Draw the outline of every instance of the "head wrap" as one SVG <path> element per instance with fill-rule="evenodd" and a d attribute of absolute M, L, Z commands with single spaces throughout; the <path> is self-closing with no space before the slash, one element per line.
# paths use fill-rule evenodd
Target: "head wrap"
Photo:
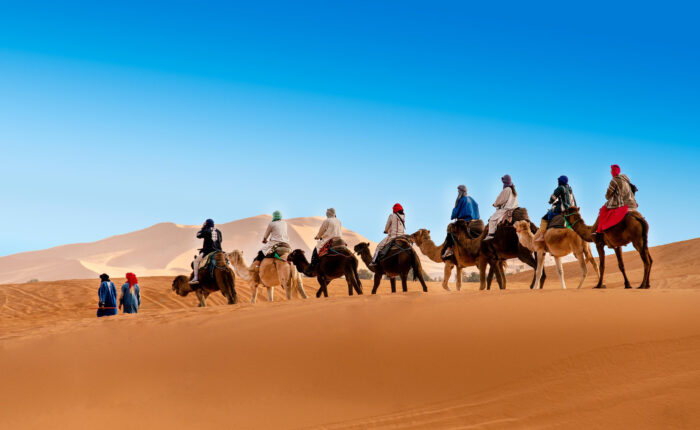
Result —
<path fill-rule="evenodd" d="M 205 227 L 209 228 L 213 228 L 214 226 L 215 225 L 213 220 L 211 219 L 207 219 L 205 222 Z"/>
<path fill-rule="evenodd" d="M 564 175 L 563 175 L 558 178 L 558 184 L 561 185 L 567 185 L 568 183 L 568 177 Z"/>
<path fill-rule="evenodd" d="M 512 186 L 513 186 L 512 180 L 510 175 L 506 174 L 501 179 L 503 183 L 503 187 L 506 188 Z"/>
<path fill-rule="evenodd" d="M 104 273 L 100 275 L 100 279 L 104 282 L 106 282 L 110 281 L 109 275 Z"/>
<path fill-rule="evenodd" d="M 272 215 L 273 217 L 272 221 L 277 221 L 282 219 L 282 215 L 280 211 L 276 210 L 277 211 L 274 211 Z"/>
<path fill-rule="evenodd" d="M 328 208 L 326 212 L 326 215 L 329 219 L 330 217 L 334 217 L 336 216 L 336 212 L 334 208 Z"/>
<path fill-rule="evenodd" d="M 404 210 L 400 203 L 396 203 L 393 207 L 393 213 L 397 213 Z"/>
<path fill-rule="evenodd" d="M 467 189 L 465 185 L 460 185 L 457 187 L 458 191 L 458 195 L 455 202 L 455 207 L 457 206 L 461 198 L 466 196 L 467 194 Z"/>
<path fill-rule="evenodd" d="M 612 165 L 611 166 L 611 173 L 613 177 L 614 177 L 618 176 L 621 172 L 621 169 L 619 165 L 614 164 Z"/>
<path fill-rule="evenodd" d="M 138 280 L 135 274 L 130 272 L 128 274 L 127 272 L 125 276 L 129 286 L 130 290 L 132 289 L 134 285 L 138 284 Z"/>

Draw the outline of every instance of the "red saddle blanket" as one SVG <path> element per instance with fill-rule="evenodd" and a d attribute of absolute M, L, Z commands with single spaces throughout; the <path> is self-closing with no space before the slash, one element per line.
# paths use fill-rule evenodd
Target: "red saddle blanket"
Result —
<path fill-rule="evenodd" d="M 339 238 L 334 238 L 330 240 L 320 249 L 319 248 L 318 256 L 320 257 L 328 253 L 328 252 L 331 248 L 335 248 L 340 247 L 347 248 L 347 244 L 343 239 Z"/>
<path fill-rule="evenodd" d="M 599 212 L 597 232 L 602 233 L 603 231 L 615 226 L 622 221 L 629 210 L 627 205 L 617 208 L 613 209 L 609 209 L 604 205 Z"/>

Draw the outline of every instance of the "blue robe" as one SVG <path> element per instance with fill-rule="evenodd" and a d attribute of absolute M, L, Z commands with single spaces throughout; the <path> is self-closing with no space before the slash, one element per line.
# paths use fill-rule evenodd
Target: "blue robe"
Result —
<path fill-rule="evenodd" d="M 133 295 L 130 291 L 128 282 L 121 287 L 122 296 L 119 304 L 123 306 L 123 313 L 137 313 L 139 307 L 141 303 L 140 292 L 140 288 L 138 284 L 133 285 Z"/>
<path fill-rule="evenodd" d="M 478 205 L 475 200 L 468 196 L 464 196 L 460 198 L 452 212 L 451 219 L 460 219 L 468 221 L 480 219 Z"/>
<path fill-rule="evenodd" d="M 116 315 L 117 313 L 117 294 L 115 286 L 112 282 L 105 282 L 107 281 L 101 283 L 98 292 L 99 303 L 101 304 L 102 308 L 98 308 L 97 313 L 97 317 Z M 105 309 L 110 308 L 112 309 Z"/>

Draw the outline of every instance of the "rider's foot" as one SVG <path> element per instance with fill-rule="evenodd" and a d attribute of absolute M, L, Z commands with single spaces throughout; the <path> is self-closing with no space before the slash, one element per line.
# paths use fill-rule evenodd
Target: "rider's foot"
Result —
<path fill-rule="evenodd" d="M 199 281 L 197 279 L 193 279 L 189 281 L 189 285 L 199 285 Z"/>
<path fill-rule="evenodd" d="M 452 248 L 447 248 L 443 254 L 441 255 L 442 259 L 446 259 L 452 256 L 453 254 Z"/>
<path fill-rule="evenodd" d="M 494 235 L 488 234 L 490 235 L 486 235 L 488 236 L 482 240 L 484 241 L 490 241 L 494 239 Z"/>

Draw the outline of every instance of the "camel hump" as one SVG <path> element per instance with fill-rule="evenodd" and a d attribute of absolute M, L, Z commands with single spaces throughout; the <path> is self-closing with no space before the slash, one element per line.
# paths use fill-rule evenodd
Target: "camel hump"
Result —
<path fill-rule="evenodd" d="M 353 255 L 348 246 L 347 242 L 339 237 L 335 237 L 331 239 L 319 250 L 318 255 L 320 257 L 327 255 Z"/>

